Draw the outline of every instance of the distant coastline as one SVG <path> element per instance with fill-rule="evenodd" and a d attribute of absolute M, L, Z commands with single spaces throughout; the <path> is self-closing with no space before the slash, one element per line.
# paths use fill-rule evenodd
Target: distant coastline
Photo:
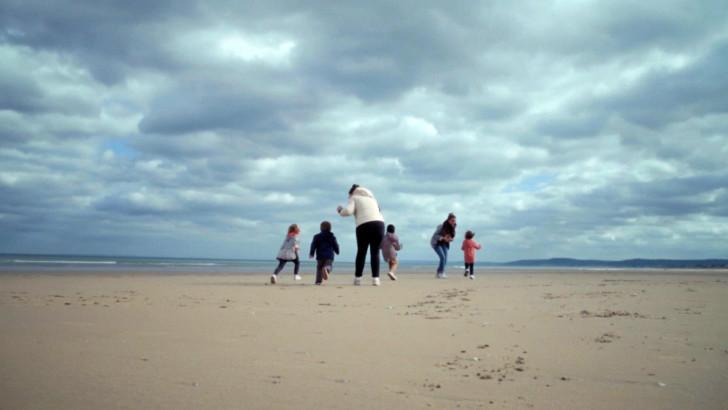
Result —
<path fill-rule="evenodd" d="M 723 269 L 728 268 L 728 259 L 648 259 L 638 258 L 613 261 L 564 258 L 552 258 L 548 259 L 519 260 L 500 263 L 492 263 L 482 262 L 489 266 L 512 267 L 543 267 L 566 268 L 647 268 L 672 269 Z"/>

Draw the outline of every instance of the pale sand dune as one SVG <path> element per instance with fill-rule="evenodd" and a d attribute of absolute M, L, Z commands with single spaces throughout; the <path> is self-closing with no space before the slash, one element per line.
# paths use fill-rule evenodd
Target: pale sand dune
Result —
<path fill-rule="evenodd" d="M 368 409 L 397 408 L 676 409 L 727 409 L 728 404 L 728 272 L 678 272 L 660 273 L 481 271 L 474 282 L 455 275 L 447 280 L 434 280 L 430 274 L 402 275 L 397 283 L 384 278 L 382 287 L 351 287 L 351 274 L 336 273 L 329 285 L 313 287 L 311 274 L 304 276 L 306 284 L 294 283 L 290 275 L 283 275 L 280 285 L 265 285 L 269 275 L 249 276 L 0 276 L 0 409 L 53 408 L 80 409 L 135 408 L 364 408 Z"/>

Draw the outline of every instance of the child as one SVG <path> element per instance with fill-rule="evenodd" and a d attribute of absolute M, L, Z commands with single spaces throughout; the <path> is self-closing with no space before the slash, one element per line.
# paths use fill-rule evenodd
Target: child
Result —
<path fill-rule="evenodd" d="M 382 238 L 381 246 L 383 259 L 389 263 L 389 270 L 388 275 L 391 280 L 397 280 L 395 273 L 398 265 L 397 256 L 397 251 L 401 250 L 402 246 L 397 235 L 395 233 L 395 226 L 391 224 L 387 226 L 387 234 Z"/>
<path fill-rule="evenodd" d="M 469 276 L 470 279 L 474 279 L 474 269 L 475 255 L 475 251 L 481 249 L 481 245 L 474 241 L 473 238 L 475 234 L 470 230 L 465 233 L 465 239 L 462 244 L 461 248 L 464 252 L 465 266 L 465 271 L 464 276 Z"/>
<path fill-rule="evenodd" d="M 288 261 L 292 261 L 294 264 L 294 280 L 298 281 L 302 279 L 298 274 L 300 266 L 298 251 L 300 247 L 297 237 L 300 232 L 300 230 L 297 224 L 293 224 L 289 226 L 286 238 L 281 246 L 277 256 L 279 263 L 270 279 L 271 284 L 277 284 L 277 275 L 284 267 Z"/>
<path fill-rule="evenodd" d="M 331 271 L 334 258 L 334 254 L 339 255 L 339 246 L 335 236 L 331 231 L 331 223 L 327 221 L 323 221 L 320 225 L 321 232 L 313 237 L 308 257 L 313 258 L 316 254 L 317 263 L 315 285 L 321 285 L 324 280 L 328 280 L 329 275 Z"/>

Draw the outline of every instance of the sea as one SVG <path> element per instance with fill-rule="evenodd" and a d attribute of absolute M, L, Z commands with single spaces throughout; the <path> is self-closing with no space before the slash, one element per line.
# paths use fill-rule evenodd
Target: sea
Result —
<path fill-rule="evenodd" d="M 272 272 L 278 264 L 277 260 L 197 258 L 154 257 L 138 256 L 69 255 L 12 254 L 0 254 L 0 274 L 45 274 L 52 275 L 75 274 L 109 274 L 113 275 L 144 274 L 164 274 L 173 275 L 196 274 L 225 275 L 256 274 Z M 636 272 L 647 273 L 680 273 L 685 269 L 671 269 L 640 267 L 608 267 L 568 266 L 564 267 L 548 266 L 506 266 L 484 262 L 476 265 L 476 272 L 490 271 L 491 273 L 524 270 L 532 272 L 577 271 L 584 273 L 612 271 L 616 273 Z M 417 261 L 400 260 L 397 272 L 404 274 L 434 274 L 438 262 L 433 256 L 433 260 Z M 334 272 L 353 273 L 354 269 L 353 261 L 341 258 L 334 261 Z M 464 270 L 462 261 L 449 261 L 447 271 L 449 275 L 455 275 Z M 315 272 L 315 260 L 301 259 L 301 273 L 306 274 Z M 728 269 L 691 269 L 706 274 L 726 275 Z M 292 274 L 293 266 L 290 262 L 284 269 L 283 274 Z M 381 272 L 386 272 L 386 263 L 381 261 Z M 363 274 L 369 275 L 369 260 Z"/>
<path fill-rule="evenodd" d="M 243 259 L 191 258 L 87 255 L 50 255 L 28 254 L 0 254 L 0 274 L 23 273 L 62 274 L 66 273 L 119 274 L 245 274 L 272 272 L 278 263 L 275 259 L 265 260 Z M 434 261 L 401 261 L 397 272 L 408 273 L 434 271 L 438 262 Z M 354 272 L 354 261 L 335 260 L 334 271 Z M 301 259 L 301 272 L 306 273 L 315 271 L 315 260 Z M 290 262 L 284 269 L 283 274 L 292 274 L 293 266 Z M 381 262 L 382 271 L 386 272 L 385 262 Z M 368 260 L 365 275 L 370 271 Z M 461 268 L 461 266 L 453 266 L 452 268 Z"/>

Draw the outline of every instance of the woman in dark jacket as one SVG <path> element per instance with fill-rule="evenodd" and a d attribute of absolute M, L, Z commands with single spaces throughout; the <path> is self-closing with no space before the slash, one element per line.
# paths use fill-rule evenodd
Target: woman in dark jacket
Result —
<path fill-rule="evenodd" d="M 445 272 L 447 261 L 447 255 L 449 248 L 450 242 L 452 242 L 455 236 L 456 216 L 451 212 L 442 224 L 438 225 L 431 239 L 431 245 L 438 256 L 439 260 L 436 277 L 439 278 L 448 278 Z"/>

